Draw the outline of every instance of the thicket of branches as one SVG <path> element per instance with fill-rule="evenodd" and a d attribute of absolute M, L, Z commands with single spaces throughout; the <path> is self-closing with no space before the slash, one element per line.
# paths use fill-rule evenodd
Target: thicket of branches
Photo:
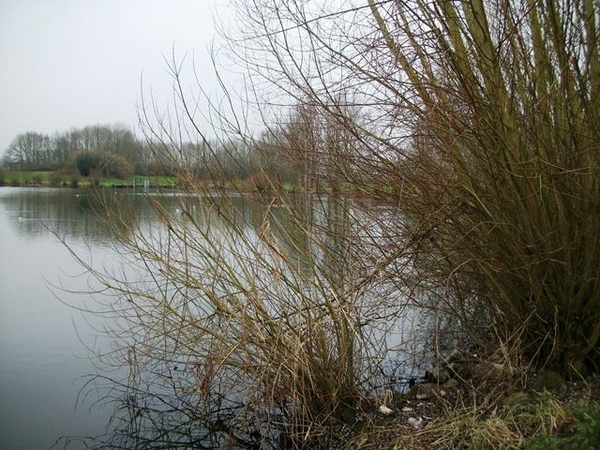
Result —
<path fill-rule="evenodd" d="M 515 346 L 538 367 L 548 365 L 575 378 L 598 368 L 600 361 L 600 296 L 597 261 L 600 257 L 600 248 L 593 236 L 600 227 L 599 202 L 600 128 L 599 124 L 600 74 L 598 21 L 600 12 L 598 3 L 586 1 L 473 1 L 458 3 L 420 3 L 390 10 L 369 3 L 388 53 L 405 77 L 403 97 L 410 101 L 406 110 L 414 119 L 412 151 L 405 156 L 403 209 L 425 228 L 421 231 L 426 239 L 419 242 L 419 270 L 425 282 L 432 282 L 445 291 L 443 309 L 460 318 L 480 341 L 485 342 L 480 326 L 491 326 L 501 339 Z"/>
<path fill-rule="evenodd" d="M 186 190 L 175 213 L 156 201 L 155 208 L 165 225 L 151 230 L 116 219 L 135 276 L 88 269 L 121 300 L 107 306 L 122 319 L 116 355 L 130 374 L 117 382 L 117 438 L 109 444 L 121 448 L 195 447 L 280 445 L 311 448 L 332 443 L 340 424 L 355 425 L 365 402 L 378 393 L 371 381 L 391 352 L 415 342 L 394 335 L 407 320 L 408 305 L 451 319 L 486 355 L 501 348 L 503 357 L 537 367 L 551 367 L 575 378 L 600 365 L 600 278 L 599 141 L 600 62 L 598 58 L 600 7 L 592 0 L 396 1 L 341 2 L 257 0 L 239 3 L 239 34 L 229 33 L 231 56 L 248 71 L 248 99 L 256 103 L 267 127 L 259 138 L 248 135 L 242 116 L 213 110 L 219 130 L 227 130 L 218 148 L 234 153 L 238 142 L 263 150 L 253 161 L 262 177 L 264 195 L 251 197 L 209 188 L 194 175 L 193 155 L 175 138 L 185 129 L 206 144 L 206 156 L 215 151 L 194 121 L 195 108 L 208 98 L 186 100 L 178 65 L 172 66 L 180 113 L 173 128 L 149 124 L 155 151 L 179 163 Z M 286 192 L 269 168 L 286 165 L 297 177 L 300 192 Z M 315 196 L 310 193 L 322 182 L 331 195 Z M 222 167 L 214 165 L 209 175 L 218 179 Z M 344 194 L 361 192 L 361 201 Z M 223 104 L 234 105 L 231 91 Z"/>
<path fill-rule="evenodd" d="M 518 335 L 525 356 L 540 365 L 547 364 L 572 375 L 597 368 L 600 327 L 597 263 L 600 249 L 593 238 L 600 224 L 598 205 L 600 63 L 598 55 L 598 2 L 566 1 L 373 2 L 366 5 L 311 2 L 276 3 L 267 0 L 241 6 L 240 17 L 247 18 L 234 48 L 255 75 L 257 90 L 266 87 L 284 96 L 269 96 L 270 104 L 288 97 L 313 109 L 321 120 L 336 125 L 325 136 L 344 136 L 333 157 L 310 159 L 325 173 L 331 173 L 355 187 L 363 186 L 376 197 L 397 203 L 411 223 L 397 229 L 399 247 L 411 242 L 422 287 L 440 295 L 439 307 L 458 318 L 483 345 L 490 337 L 477 332 L 491 325 L 502 340 Z"/>

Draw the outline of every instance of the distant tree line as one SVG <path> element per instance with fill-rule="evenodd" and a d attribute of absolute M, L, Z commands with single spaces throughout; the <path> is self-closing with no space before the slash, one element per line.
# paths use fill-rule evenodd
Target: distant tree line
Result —
<path fill-rule="evenodd" d="M 324 120 L 315 109 L 303 105 L 294 109 L 278 123 L 261 131 L 256 139 L 249 141 L 221 140 L 164 144 L 138 138 L 131 130 L 121 125 L 95 125 L 50 135 L 30 131 L 17 135 L 7 149 L 0 165 L 8 170 L 51 171 L 76 169 L 82 177 L 92 176 L 126 178 L 135 175 L 166 175 L 177 176 L 184 166 L 196 180 L 213 181 L 248 180 L 258 190 L 279 189 L 285 183 L 309 189 L 318 190 L 320 180 L 327 179 L 333 187 L 339 183 L 326 168 L 349 152 L 357 143 L 332 123 Z"/>
<path fill-rule="evenodd" d="M 28 132 L 17 135 L 10 144 L 4 155 L 2 165 L 8 169 L 46 171 L 74 167 L 81 169 L 81 174 L 87 176 L 93 171 L 103 172 L 116 172 L 109 175 L 126 174 L 136 172 L 144 173 L 149 167 L 149 152 L 145 143 L 136 138 L 133 132 L 124 126 L 118 125 L 109 126 L 103 125 L 96 125 L 49 135 L 36 132 Z"/>

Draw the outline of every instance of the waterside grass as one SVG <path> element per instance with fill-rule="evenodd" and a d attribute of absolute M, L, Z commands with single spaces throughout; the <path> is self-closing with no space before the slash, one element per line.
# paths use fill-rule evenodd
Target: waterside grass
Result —
<path fill-rule="evenodd" d="M 40 186 L 47 187 L 89 187 L 93 186 L 106 187 L 145 187 L 143 186 L 170 188 L 176 184 L 176 177 L 168 176 L 146 176 L 138 175 L 129 179 L 109 178 L 80 177 L 76 171 L 0 171 L 0 186 L 27 186 L 36 187 Z"/>
<path fill-rule="evenodd" d="M 343 449 L 375 449 L 405 450 L 420 449 L 519 449 L 530 450 L 553 449 L 600 449 L 600 406 L 598 387 L 598 376 L 590 383 L 580 382 L 578 392 L 565 397 L 564 392 L 571 388 L 564 384 L 559 391 L 518 391 L 497 396 L 491 395 L 476 399 L 466 395 L 452 403 L 441 404 L 436 417 L 427 417 L 423 427 L 416 430 L 409 425 L 406 420 L 392 417 L 385 420 L 379 420 L 348 441 Z"/>

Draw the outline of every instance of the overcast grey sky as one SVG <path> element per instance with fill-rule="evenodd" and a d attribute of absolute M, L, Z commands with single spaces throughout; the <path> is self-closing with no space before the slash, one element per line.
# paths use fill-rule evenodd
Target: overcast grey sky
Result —
<path fill-rule="evenodd" d="M 212 15 L 219 0 L 0 0 L 0 153 L 4 152 L 16 134 L 32 131 L 50 134 L 88 125 L 122 123 L 132 128 L 137 127 L 137 105 L 140 100 L 140 81 L 143 72 L 144 86 L 151 86 L 154 95 L 161 99 L 170 100 L 170 84 L 163 55 L 169 56 L 174 45 L 178 55 L 193 54 L 198 68 L 207 71 L 207 80 L 211 70 L 207 48 L 215 34 L 212 22 Z"/>

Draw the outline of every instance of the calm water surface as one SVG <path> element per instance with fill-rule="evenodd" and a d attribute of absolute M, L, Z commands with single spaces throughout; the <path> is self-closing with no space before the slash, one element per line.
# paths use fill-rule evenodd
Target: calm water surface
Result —
<path fill-rule="evenodd" d="M 77 310 L 97 306 L 98 302 L 83 292 L 89 291 L 93 281 L 73 258 L 61 240 L 66 241 L 76 254 L 86 259 L 92 258 L 95 266 L 111 267 L 121 261 L 113 237 L 94 211 L 92 197 L 76 189 L 57 189 L 0 187 L 0 405 L 0 449 L 5 450 L 40 450 L 64 447 L 63 436 L 96 436 L 104 434 L 113 406 L 101 403 L 102 393 L 87 389 L 85 399 L 78 398 L 90 374 L 99 373 L 88 347 L 100 352 L 109 348 L 109 340 L 94 330 L 109 324 L 102 317 L 85 315 Z M 157 219 L 145 197 L 124 191 L 112 193 L 131 215 L 127 220 L 150 224 Z M 411 320 L 403 325 L 394 339 L 400 342 L 420 342 Z M 406 364 L 405 375 L 410 374 L 417 364 L 399 346 L 398 355 Z M 176 212 L 177 202 L 161 195 L 160 201 Z M 82 293 L 66 293 L 60 286 Z M 67 448 L 76 450 L 84 447 L 76 444 Z"/>
<path fill-rule="evenodd" d="M 0 187 L 0 405 L 0 447 L 4 450 L 28 450 L 49 449 L 62 436 L 86 436 L 103 434 L 110 411 L 106 405 L 91 405 L 96 399 L 92 391 L 85 400 L 77 402 L 79 392 L 86 380 L 85 375 L 95 373 L 95 368 L 86 346 L 94 347 L 103 346 L 102 341 L 89 322 L 100 319 L 88 317 L 63 303 L 84 307 L 93 300 L 83 294 L 69 294 L 58 289 L 51 290 L 50 285 L 63 285 L 68 288 L 86 290 L 89 280 L 51 229 L 56 230 L 79 255 L 91 255 L 95 259 L 115 256 L 110 244 L 111 238 L 101 223 L 91 211 L 84 192 L 71 189 L 56 189 Z M 61 440 L 56 448 L 64 447 Z"/>

